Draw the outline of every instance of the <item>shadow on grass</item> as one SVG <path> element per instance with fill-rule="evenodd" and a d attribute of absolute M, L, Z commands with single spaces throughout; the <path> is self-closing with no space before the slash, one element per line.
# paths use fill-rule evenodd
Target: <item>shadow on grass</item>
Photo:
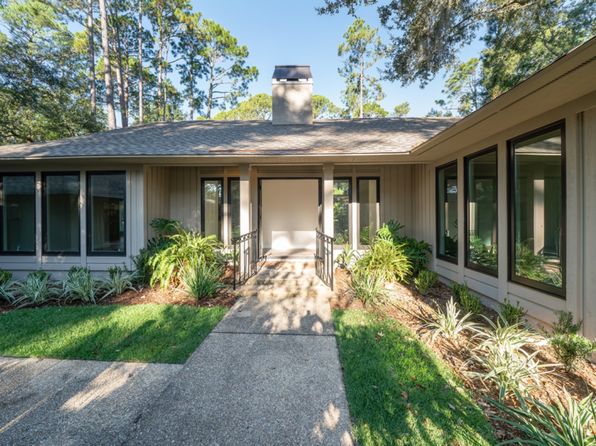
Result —
<path fill-rule="evenodd" d="M 490 426 L 482 412 L 447 367 L 439 362 L 407 329 L 390 320 L 363 310 L 335 311 L 334 316 L 347 396 L 352 417 L 354 421 L 354 435 L 361 445 L 383 444 L 412 445 L 444 444 L 453 445 L 485 445 L 495 443 Z"/>

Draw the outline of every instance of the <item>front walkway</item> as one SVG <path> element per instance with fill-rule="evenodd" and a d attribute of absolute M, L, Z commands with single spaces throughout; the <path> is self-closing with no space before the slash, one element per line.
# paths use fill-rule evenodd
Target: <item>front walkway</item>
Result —
<path fill-rule="evenodd" d="M 311 265 L 284 262 L 267 268 L 242 289 L 244 295 L 184 365 L 139 364 L 0 358 L 0 444 L 95 445 L 103 444 L 294 445 L 306 444 L 351 445 L 349 416 L 328 301 L 328 292 L 319 282 Z"/>

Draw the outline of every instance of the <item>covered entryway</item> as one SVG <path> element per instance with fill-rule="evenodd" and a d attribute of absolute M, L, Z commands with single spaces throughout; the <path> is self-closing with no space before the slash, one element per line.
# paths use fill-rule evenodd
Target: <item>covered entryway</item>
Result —
<path fill-rule="evenodd" d="M 321 191 L 321 181 L 317 178 L 260 178 L 259 183 L 259 225 L 263 251 L 272 257 L 303 256 L 313 256 L 316 243 L 315 229 L 320 226 Z"/>

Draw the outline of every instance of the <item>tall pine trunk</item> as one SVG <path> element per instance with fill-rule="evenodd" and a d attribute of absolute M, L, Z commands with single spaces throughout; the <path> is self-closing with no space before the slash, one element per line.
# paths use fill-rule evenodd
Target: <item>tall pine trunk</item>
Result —
<path fill-rule="evenodd" d="M 126 83 L 124 70 L 123 68 L 124 62 L 123 58 L 119 24 L 117 22 L 115 28 L 115 33 L 117 60 L 116 72 L 118 85 L 118 92 L 121 115 L 121 123 L 123 128 L 128 127 L 128 107 L 126 89 Z"/>
<path fill-rule="evenodd" d="M 137 38 L 138 50 L 138 119 L 141 125 L 144 121 L 144 108 L 143 85 L 143 26 L 142 22 L 143 16 L 143 0 L 138 0 L 138 17 L 137 28 L 138 36 Z"/>
<path fill-rule="evenodd" d="M 96 83 L 95 64 L 94 41 L 94 28 L 93 5 L 93 0 L 87 0 L 87 14 L 86 25 L 88 37 L 88 68 L 90 103 L 93 119 L 95 119 L 97 106 L 96 101 Z"/>
<path fill-rule="evenodd" d="M 104 63 L 104 74 L 106 95 L 106 103 L 108 119 L 108 125 L 109 129 L 116 129 L 116 120 L 114 104 L 113 86 L 109 53 L 109 46 L 108 27 L 105 0 L 98 0 L 99 2 L 102 46 Z"/>
<path fill-rule="evenodd" d="M 364 106 L 363 102 L 364 80 L 364 63 L 362 60 L 360 64 L 359 86 L 359 116 L 360 118 L 364 118 Z"/>

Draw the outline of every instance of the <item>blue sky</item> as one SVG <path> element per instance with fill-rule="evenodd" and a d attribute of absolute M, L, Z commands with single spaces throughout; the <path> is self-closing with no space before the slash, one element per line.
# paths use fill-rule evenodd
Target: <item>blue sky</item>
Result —
<path fill-rule="evenodd" d="M 337 48 L 342 39 L 343 34 L 353 19 L 344 12 L 333 16 L 319 16 L 314 8 L 323 4 L 323 0 L 252 0 L 215 0 L 197 1 L 193 2 L 194 10 L 199 11 L 207 18 L 214 19 L 232 32 L 238 39 L 240 43 L 248 46 L 250 53 L 249 63 L 256 66 L 260 71 L 259 80 L 250 85 L 250 93 L 270 93 L 273 69 L 275 64 L 310 64 L 312 68 L 315 93 L 325 95 L 340 106 L 343 82 L 337 71 L 342 59 L 337 56 Z M 387 110 L 392 111 L 395 105 L 407 100 L 411 105 L 410 116 L 424 116 L 434 104 L 434 100 L 440 98 L 444 80 L 442 73 L 422 90 L 416 85 L 402 86 L 398 83 L 384 82 L 386 97 L 381 103 Z M 374 6 L 359 9 L 359 15 L 372 25 L 379 27 L 377 12 Z M 481 42 L 476 42 L 463 50 L 461 55 L 465 58 L 479 54 L 482 47 Z M 380 28 L 381 37 L 386 36 L 385 31 Z"/>

